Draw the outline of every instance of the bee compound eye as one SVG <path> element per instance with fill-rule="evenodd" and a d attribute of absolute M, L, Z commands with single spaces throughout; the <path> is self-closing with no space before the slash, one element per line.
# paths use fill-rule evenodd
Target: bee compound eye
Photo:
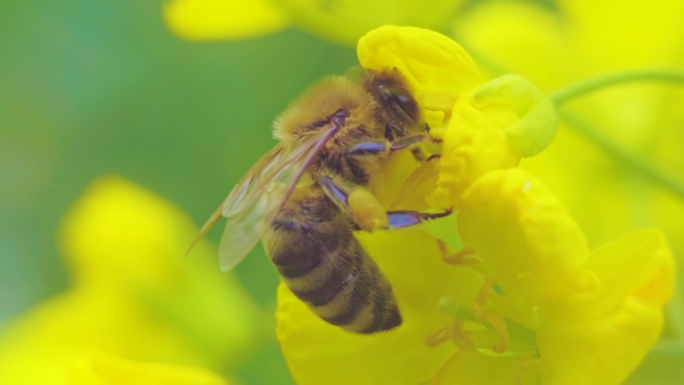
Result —
<path fill-rule="evenodd" d="M 389 97 L 390 101 L 396 105 L 409 117 L 414 120 L 418 119 L 418 106 L 415 100 L 411 94 L 406 90 L 402 88 L 392 88 L 390 91 L 390 95 Z"/>

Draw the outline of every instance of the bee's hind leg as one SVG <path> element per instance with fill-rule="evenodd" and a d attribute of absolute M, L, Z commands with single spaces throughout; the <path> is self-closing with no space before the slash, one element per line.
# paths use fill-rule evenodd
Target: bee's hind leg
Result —
<path fill-rule="evenodd" d="M 360 229 L 370 231 L 378 229 L 395 228 L 400 228 L 407 227 L 419 224 L 428 220 L 441 218 L 449 215 L 453 212 L 451 209 L 436 213 L 428 213 L 410 210 L 385 211 L 372 193 L 364 187 L 356 186 L 349 188 L 349 186 L 341 186 L 328 177 L 321 177 L 321 185 L 326 195 L 339 207 L 351 214 L 352 217 Z"/>
<path fill-rule="evenodd" d="M 403 228 L 419 224 L 428 220 L 441 218 L 450 215 L 453 211 L 450 209 L 437 213 L 427 213 L 410 210 L 390 211 L 387 212 L 389 228 Z"/>
<path fill-rule="evenodd" d="M 349 214 L 360 229 L 371 231 L 378 229 L 388 228 L 388 218 L 383 207 L 372 193 L 367 188 L 338 180 L 336 181 L 329 177 L 322 177 L 320 181 L 324 192 L 336 205 Z"/>

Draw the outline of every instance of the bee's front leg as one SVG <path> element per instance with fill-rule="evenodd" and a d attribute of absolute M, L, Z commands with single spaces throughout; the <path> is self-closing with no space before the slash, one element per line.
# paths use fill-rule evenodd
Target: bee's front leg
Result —
<path fill-rule="evenodd" d="M 427 137 L 424 135 L 416 135 L 402 138 L 396 141 L 391 143 L 387 141 L 373 141 L 360 143 L 350 148 L 347 153 L 350 156 L 357 156 L 378 155 L 392 151 L 400 150 L 409 148 L 423 141 Z"/>

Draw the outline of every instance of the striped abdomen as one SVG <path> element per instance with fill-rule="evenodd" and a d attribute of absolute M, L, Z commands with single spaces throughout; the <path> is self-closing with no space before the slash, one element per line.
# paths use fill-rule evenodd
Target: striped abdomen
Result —
<path fill-rule="evenodd" d="M 391 329 L 401 324 L 402 320 L 390 285 L 375 263 L 367 254 L 353 235 L 347 220 L 317 186 L 297 192 L 282 211 L 270 231 L 264 238 L 266 248 L 284 281 L 295 295 L 309 306 L 315 314 L 327 322 L 349 331 L 360 333 L 372 333 Z"/>

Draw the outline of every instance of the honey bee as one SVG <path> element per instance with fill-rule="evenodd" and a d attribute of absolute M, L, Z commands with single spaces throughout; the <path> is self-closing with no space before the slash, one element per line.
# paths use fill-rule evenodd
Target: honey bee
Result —
<path fill-rule="evenodd" d="M 405 81 L 397 70 L 381 71 L 363 70 L 359 76 L 330 76 L 317 83 L 290 106 L 274 123 L 273 132 L 279 143 L 251 168 L 201 230 L 196 241 L 223 216 L 228 219 L 219 247 L 220 265 L 225 272 L 239 263 L 260 240 L 285 283 L 293 293 L 324 321 L 354 333 L 375 333 L 392 329 L 402 324 L 402 318 L 390 283 L 354 236 L 353 231 L 406 227 L 447 215 L 451 212 L 425 213 L 414 211 L 386 211 L 369 188 L 392 152 L 406 149 L 413 150 L 428 136 L 427 125 L 420 120 L 420 110 Z M 414 151 L 415 156 L 420 160 L 420 152 Z"/>

